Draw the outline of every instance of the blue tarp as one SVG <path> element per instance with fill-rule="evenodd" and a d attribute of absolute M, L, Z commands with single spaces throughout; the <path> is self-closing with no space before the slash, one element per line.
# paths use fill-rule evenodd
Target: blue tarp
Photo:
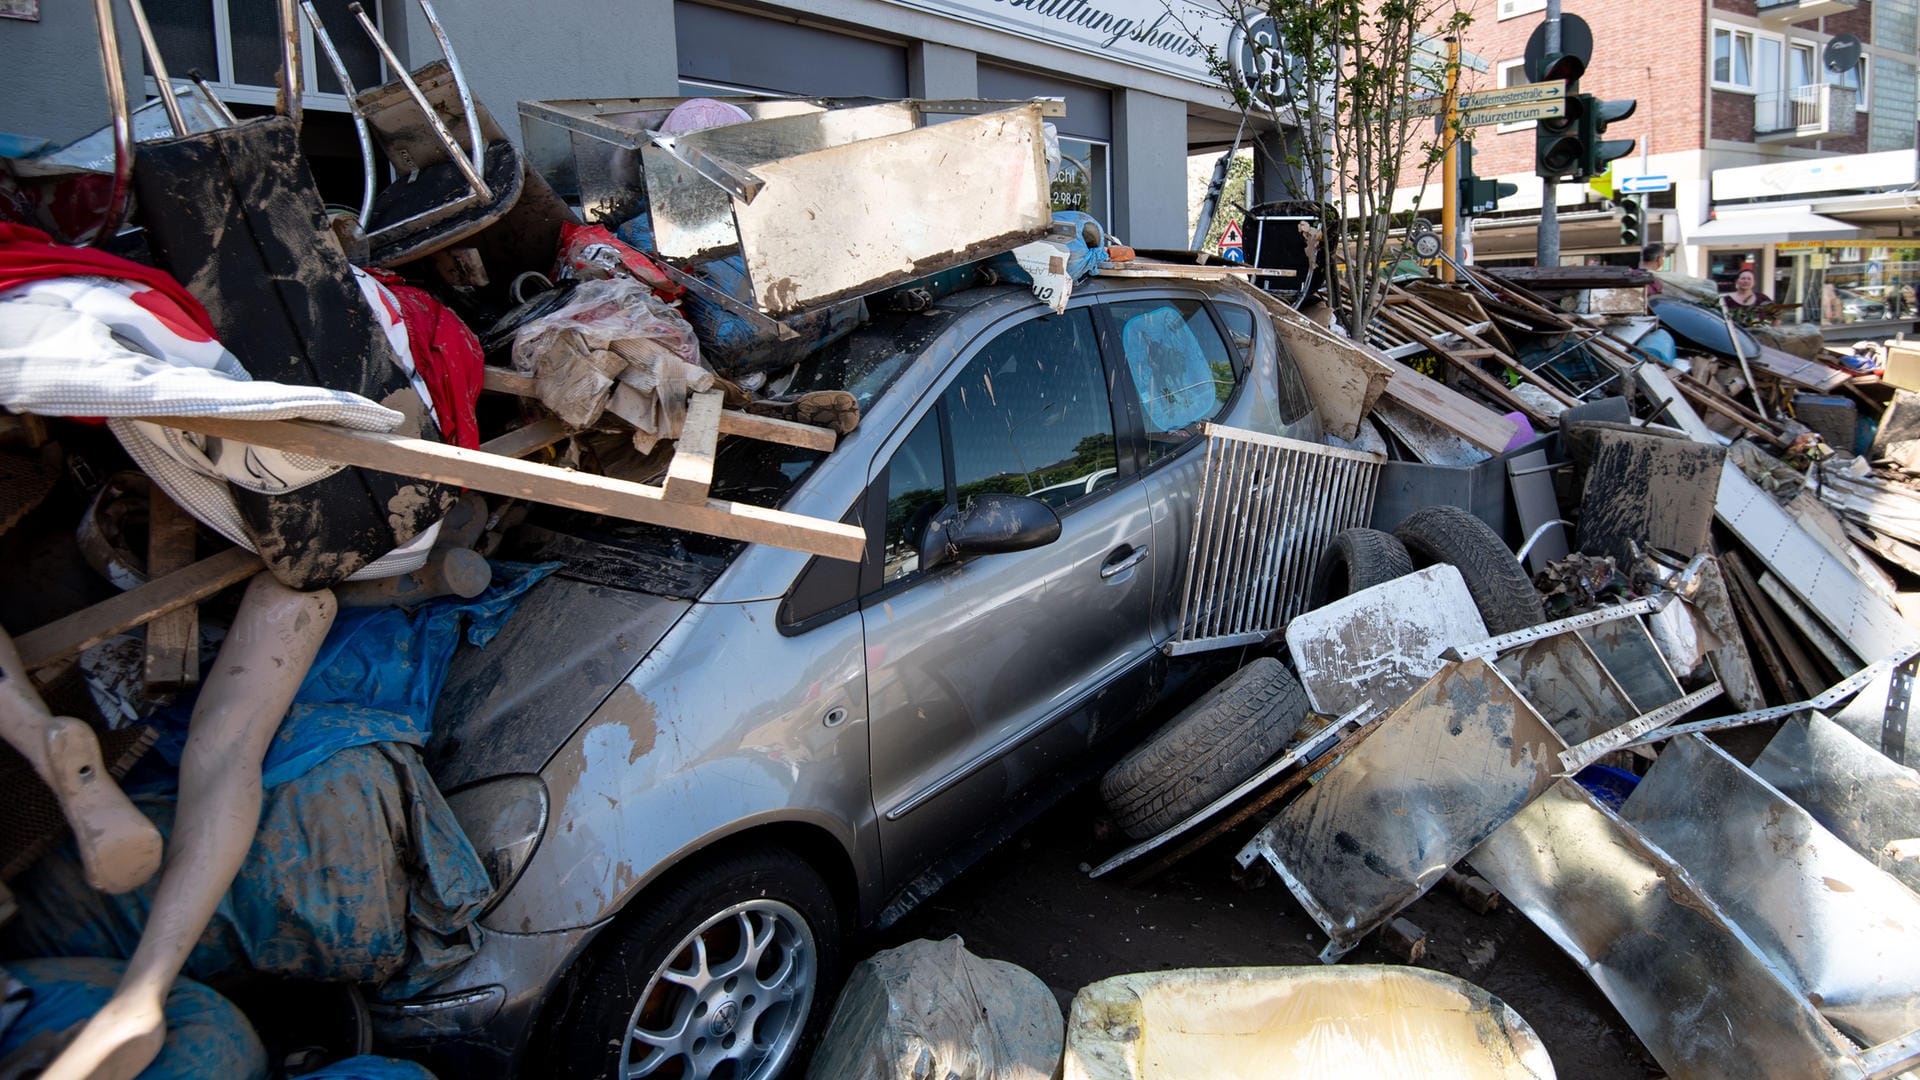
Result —
<path fill-rule="evenodd" d="M 240 1009 L 211 989 L 189 979 L 179 979 L 165 1001 L 166 1040 L 157 1059 L 138 1075 L 138 1080 L 264 1080 L 269 1075 L 266 1051 Z M 37 1035 L 64 1032 L 85 1022 L 108 1002 L 126 966 L 120 961 L 88 958 L 61 958 L 8 962 L 5 972 L 30 990 L 31 997 L 24 1012 L 0 1034 L 0 1058 L 13 1054 Z M 51 1038 L 45 1042 L 50 1055 L 58 1046 Z"/>
<path fill-rule="evenodd" d="M 443 978 L 476 950 L 481 932 L 474 921 L 493 891 L 486 871 L 428 774 L 419 753 L 464 620 L 467 640 L 481 647 L 497 633 L 525 591 L 559 565 L 495 564 L 495 584 L 476 599 L 435 598 L 409 613 L 391 607 L 342 610 L 267 757 L 263 776 L 267 786 L 259 832 L 231 889 L 187 962 L 187 973 L 201 979 L 239 970 L 379 986 L 382 998 L 410 997 Z M 122 896 L 105 896 L 87 886 L 70 843 L 15 881 L 21 912 L 3 931 L 7 955 L 130 957 L 151 907 L 157 880 Z M 175 768 L 153 768 L 127 787 L 142 810 L 166 833 L 173 825 Z M 177 766 L 190 706 L 155 719 L 163 734 L 155 759 Z"/>

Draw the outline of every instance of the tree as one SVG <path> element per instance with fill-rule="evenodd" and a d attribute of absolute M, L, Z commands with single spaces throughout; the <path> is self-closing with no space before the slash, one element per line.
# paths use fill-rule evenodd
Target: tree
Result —
<path fill-rule="evenodd" d="M 1349 336 L 1359 340 L 1385 299 L 1385 271 L 1400 257 L 1392 231 L 1406 227 L 1418 213 L 1418 191 L 1431 181 L 1448 145 L 1459 138 L 1459 126 L 1437 133 L 1432 114 L 1419 112 L 1412 103 L 1440 98 L 1459 68 L 1447 55 L 1446 37 L 1458 37 L 1472 21 L 1467 0 L 1204 0 L 1203 5 L 1234 27 L 1226 52 L 1205 44 L 1211 68 L 1244 114 L 1265 117 L 1279 135 L 1254 144 L 1293 200 L 1320 205 L 1324 216 L 1318 239 L 1318 264 L 1328 271 L 1330 299 Z M 1414 204 L 1396 215 L 1392 202 L 1404 168 L 1418 178 Z"/>

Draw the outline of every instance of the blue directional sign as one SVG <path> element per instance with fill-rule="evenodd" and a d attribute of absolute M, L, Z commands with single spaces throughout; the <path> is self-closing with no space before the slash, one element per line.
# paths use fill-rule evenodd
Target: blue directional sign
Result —
<path fill-rule="evenodd" d="M 1616 182 L 1614 190 L 1625 193 L 1651 193 L 1669 191 L 1672 187 L 1671 177 L 1664 175 L 1626 177 Z"/>

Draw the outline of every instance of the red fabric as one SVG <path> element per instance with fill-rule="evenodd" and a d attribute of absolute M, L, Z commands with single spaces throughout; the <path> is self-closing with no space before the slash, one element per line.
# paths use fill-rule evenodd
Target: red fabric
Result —
<path fill-rule="evenodd" d="M 561 225 L 561 248 L 556 267 L 556 280 L 567 279 L 587 280 L 611 277 L 617 272 L 624 272 L 648 287 L 661 300 L 672 303 L 684 296 L 685 289 L 671 279 L 661 265 L 647 255 L 619 240 L 602 225 L 582 226 L 568 222 Z"/>
<path fill-rule="evenodd" d="M 189 333 L 164 312 L 165 304 L 136 295 L 135 300 L 187 337 L 211 341 L 217 334 L 204 306 L 166 272 L 98 250 L 54 244 L 48 234 L 36 228 L 0 221 L 0 290 L 40 280 L 78 276 L 102 276 L 144 285 L 173 303 L 200 333 Z"/>
<path fill-rule="evenodd" d="M 387 288 L 399 304 L 399 317 L 406 329 L 415 366 L 428 388 L 446 441 L 468 449 L 478 448 L 480 440 L 475 406 L 482 386 L 484 357 L 478 337 L 454 313 L 424 289 L 406 283 L 398 274 L 372 267 L 366 271 Z"/>

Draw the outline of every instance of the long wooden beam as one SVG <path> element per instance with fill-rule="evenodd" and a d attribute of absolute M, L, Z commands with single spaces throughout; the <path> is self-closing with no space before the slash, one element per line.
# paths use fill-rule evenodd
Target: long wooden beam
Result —
<path fill-rule="evenodd" d="M 253 576 L 266 568 L 259 556 L 243 548 L 234 547 L 19 636 L 15 641 L 23 663 L 31 670 L 58 661 L 165 614 L 182 609 Z"/>
<path fill-rule="evenodd" d="M 145 422 L 335 462 L 726 538 L 781 547 L 848 561 L 859 561 L 865 554 L 866 536 L 862 527 L 712 498 L 698 504 L 669 502 L 659 487 L 581 473 L 414 438 L 353 430 L 309 421 L 254 421 L 204 417 L 149 417 Z"/>

